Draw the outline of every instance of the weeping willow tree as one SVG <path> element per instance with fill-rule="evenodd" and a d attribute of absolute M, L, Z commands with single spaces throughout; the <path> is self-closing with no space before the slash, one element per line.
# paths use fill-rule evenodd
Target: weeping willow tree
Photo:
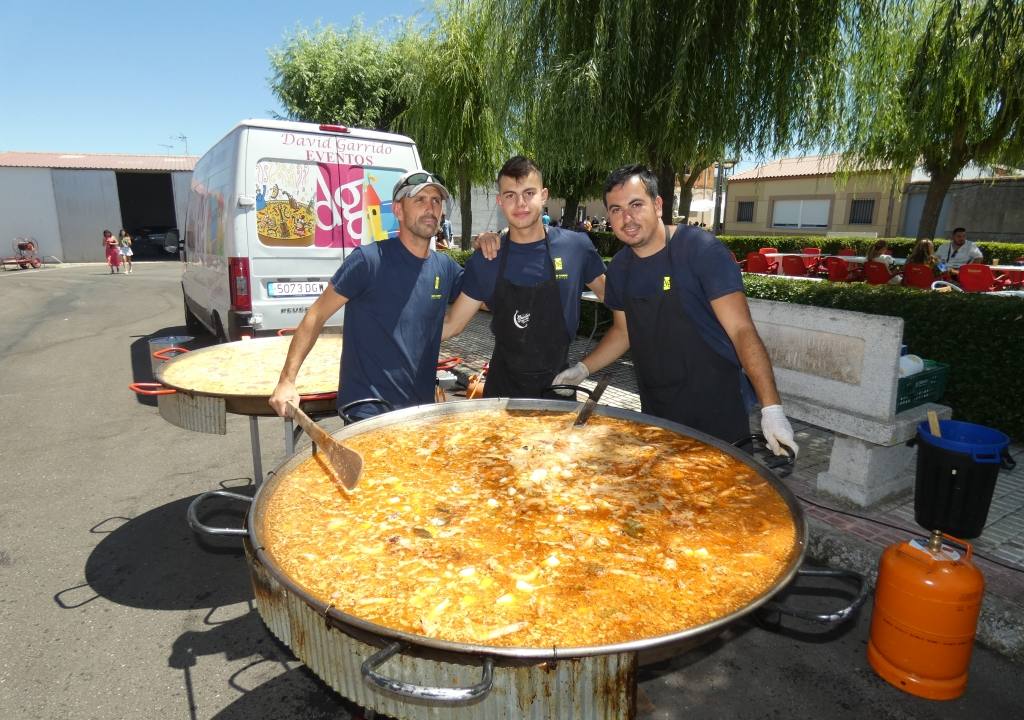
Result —
<path fill-rule="evenodd" d="M 593 144 L 593 134 L 606 117 L 599 112 L 588 122 L 566 123 L 564 113 L 595 112 L 601 100 L 599 79 L 590 68 L 583 72 L 573 72 L 563 75 L 563 69 L 556 67 L 538 79 L 531 92 L 511 93 L 505 99 L 512 98 L 519 105 L 508 114 L 515 120 L 514 132 L 524 152 L 536 160 L 543 172 L 545 183 L 553 196 L 565 199 L 564 217 L 571 227 L 576 218 L 581 199 L 600 195 L 602 184 L 610 169 L 636 156 L 636 149 L 622 133 L 612 133 L 610 125 L 599 130 L 606 138 L 599 152 L 566 152 L 566 148 L 585 148 Z M 502 68 L 498 68 L 495 83 L 502 84 Z"/>
<path fill-rule="evenodd" d="M 490 0 L 496 23 L 501 27 L 502 88 L 526 114 L 533 103 L 548 102 L 544 132 L 561 142 L 549 152 L 569 164 L 582 155 L 589 165 L 610 167 L 620 162 L 622 147 L 634 147 L 636 160 L 648 162 L 659 176 L 666 217 L 671 213 L 674 178 L 678 171 L 745 150 L 768 155 L 792 146 L 813 146 L 835 121 L 839 97 L 843 91 L 843 29 L 852 21 L 854 0 L 777 0 L 693 1 L 682 3 L 671 0 Z M 577 88 L 583 78 L 587 92 L 581 95 Z"/>
<path fill-rule="evenodd" d="M 309 30 L 299 29 L 285 38 L 281 47 L 269 51 L 272 74 L 269 87 L 281 103 L 287 118 L 307 122 L 334 123 L 355 127 L 388 130 L 406 105 L 398 91 L 400 81 L 405 72 L 401 43 L 390 39 L 381 25 L 369 30 L 358 19 L 350 26 L 340 30 L 330 27 Z"/>
<path fill-rule="evenodd" d="M 503 109 L 508 105 L 495 97 L 493 84 L 488 73 L 493 64 L 494 47 L 479 0 L 450 0 L 446 6 L 439 8 L 436 26 L 424 41 L 408 49 L 410 73 L 403 78 L 401 90 L 409 105 L 397 118 L 397 127 L 415 139 L 426 167 L 457 183 L 448 186 L 458 198 L 460 205 L 463 249 L 468 248 L 472 226 L 471 189 L 472 185 L 491 184 L 498 169 L 510 153 L 511 141 Z"/>
<path fill-rule="evenodd" d="M 888 6 L 887 12 L 864 18 L 858 23 L 846 117 L 838 142 L 846 146 L 847 165 L 855 167 L 887 165 L 906 172 L 920 162 L 931 177 L 918 228 L 918 238 L 934 238 L 943 200 L 955 177 L 971 162 L 981 165 L 999 163 L 1024 164 L 1024 3 L 1019 0 L 908 0 Z"/>

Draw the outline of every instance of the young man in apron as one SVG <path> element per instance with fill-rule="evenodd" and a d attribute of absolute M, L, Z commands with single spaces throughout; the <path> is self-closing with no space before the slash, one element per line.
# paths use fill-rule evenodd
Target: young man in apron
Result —
<path fill-rule="evenodd" d="M 790 424 L 784 415 L 769 358 L 751 318 L 739 270 L 724 245 L 699 227 L 666 226 L 661 222 L 662 201 L 658 193 L 656 176 L 645 166 L 633 165 L 614 170 L 605 183 L 605 203 L 613 232 L 626 245 L 609 263 L 604 303 L 613 311 L 613 326 L 590 355 L 555 378 L 555 383 L 577 384 L 631 349 L 643 412 L 680 423 L 731 443 L 749 436 L 748 412 L 756 399 L 761 405 L 761 428 L 773 453 L 782 454 L 781 444 L 798 451 Z"/>
<path fill-rule="evenodd" d="M 569 346 L 577 331 L 581 293 L 586 286 L 603 298 L 605 265 L 587 235 L 560 228 L 545 227 L 541 216 L 548 196 L 539 167 L 529 158 L 515 156 L 499 170 L 497 202 L 508 223 L 508 234 L 502 237 L 496 258 L 488 260 L 480 249 L 467 261 L 462 291 L 448 315 L 442 333 L 443 340 L 459 333 L 485 301 L 493 312 L 491 328 L 496 340 L 484 388 L 484 397 L 558 397 L 545 391 L 559 371 L 566 367 Z"/>

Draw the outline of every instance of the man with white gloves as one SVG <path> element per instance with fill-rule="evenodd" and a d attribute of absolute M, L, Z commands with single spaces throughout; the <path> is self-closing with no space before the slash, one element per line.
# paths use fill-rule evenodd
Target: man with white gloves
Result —
<path fill-rule="evenodd" d="M 661 220 L 662 204 L 655 175 L 644 165 L 629 165 L 613 171 L 606 180 L 604 200 L 611 229 L 626 246 L 615 255 L 607 269 L 604 302 L 613 312 L 613 325 L 590 355 L 555 377 L 554 384 L 579 384 L 583 379 L 619 358 L 626 350 L 631 350 L 643 412 L 677 422 L 731 443 L 749 437 L 748 412 L 758 401 L 761 405 L 761 428 L 773 453 L 783 455 L 782 444 L 798 452 L 791 427 L 783 411 L 768 355 L 750 315 L 739 270 L 725 246 L 705 230 L 690 226 L 665 226 Z"/>

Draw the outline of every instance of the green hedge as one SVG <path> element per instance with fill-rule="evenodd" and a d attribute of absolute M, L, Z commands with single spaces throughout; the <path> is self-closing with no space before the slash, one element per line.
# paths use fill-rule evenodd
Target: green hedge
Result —
<path fill-rule="evenodd" d="M 740 259 L 744 258 L 748 252 L 755 251 L 762 247 L 775 247 L 781 252 L 798 252 L 807 247 L 819 247 L 823 254 L 836 254 L 843 249 L 852 249 L 859 255 L 864 255 L 877 240 L 868 238 L 827 238 L 823 236 L 784 236 L 776 235 L 754 236 L 731 236 L 723 235 L 718 237 Z M 985 263 L 997 259 L 1004 263 L 1009 263 L 1020 257 L 1024 257 L 1024 244 L 978 241 L 974 243 L 983 251 Z M 908 256 L 916 243 L 914 238 L 895 237 L 886 239 L 893 257 L 904 258 Z M 939 244 L 944 244 L 950 240 L 940 240 Z"/>
<path fill-rule="evenodd" d="M 798 252 L 807 247 L 819 247 L 823 254 L 836 254 L 843 249 L 852 249 L 859 255 L 864 255 L 877 240 L 868 238 L 829 238 L 819 235 L 786 236 L 782 235 L 744 236 L 720 235 L 719 239 L 741 260 L 749 253 L 763 247 L 775 247 L 781 252 Z M 997 259 L 1006 264 L 1024 256 L 1024 244 L 977 241 L 976 245 L 983 251 L 985 263 Z M 589 235 L 602 256 L 612 256 L 623 246 L 611 232 L 591 231 Z M 901 237 L 886 238 L 894 257 L 903 258 L 908 256 L 916 243 L 916 239 Z M 940 239 L 939 244 L 945 244 L 949 239 Z"/>
<path fill-rule="evenodd" d="M 955 418 L 996 428 L 1018 440 L 1024 440 L 1024 389 L 1019 372 L 1024 352 L 1024 299 L 987 296 L 955 292 L 939 293 L 892 286 L 870 286 L 860 283 L 816 283 L 755 275 L 743 275 L 748 297 L 904 318 L 904 341 L 910 353 L 951 365 L 944 403 L 953 407 Z"/>

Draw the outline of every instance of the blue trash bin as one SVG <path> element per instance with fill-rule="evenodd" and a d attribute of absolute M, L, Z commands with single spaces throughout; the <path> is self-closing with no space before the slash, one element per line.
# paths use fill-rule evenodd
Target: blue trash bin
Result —
<path fill-rule="evenodd" d="M 918 447 L 914 505 L 916 522 L 929 531 L 938 530 L 958 538 L 969 539 L 980 536 L 986 522 L 998 473 L 1001 468 L 1011 469 L 1016 464 L 1008 454 L 1009 437 L 998 430 L 966 422 L 942 420 L 940 424 L 941 437 L 933 436 L 926 421 L 918 424 L 917 439 Z"/>

